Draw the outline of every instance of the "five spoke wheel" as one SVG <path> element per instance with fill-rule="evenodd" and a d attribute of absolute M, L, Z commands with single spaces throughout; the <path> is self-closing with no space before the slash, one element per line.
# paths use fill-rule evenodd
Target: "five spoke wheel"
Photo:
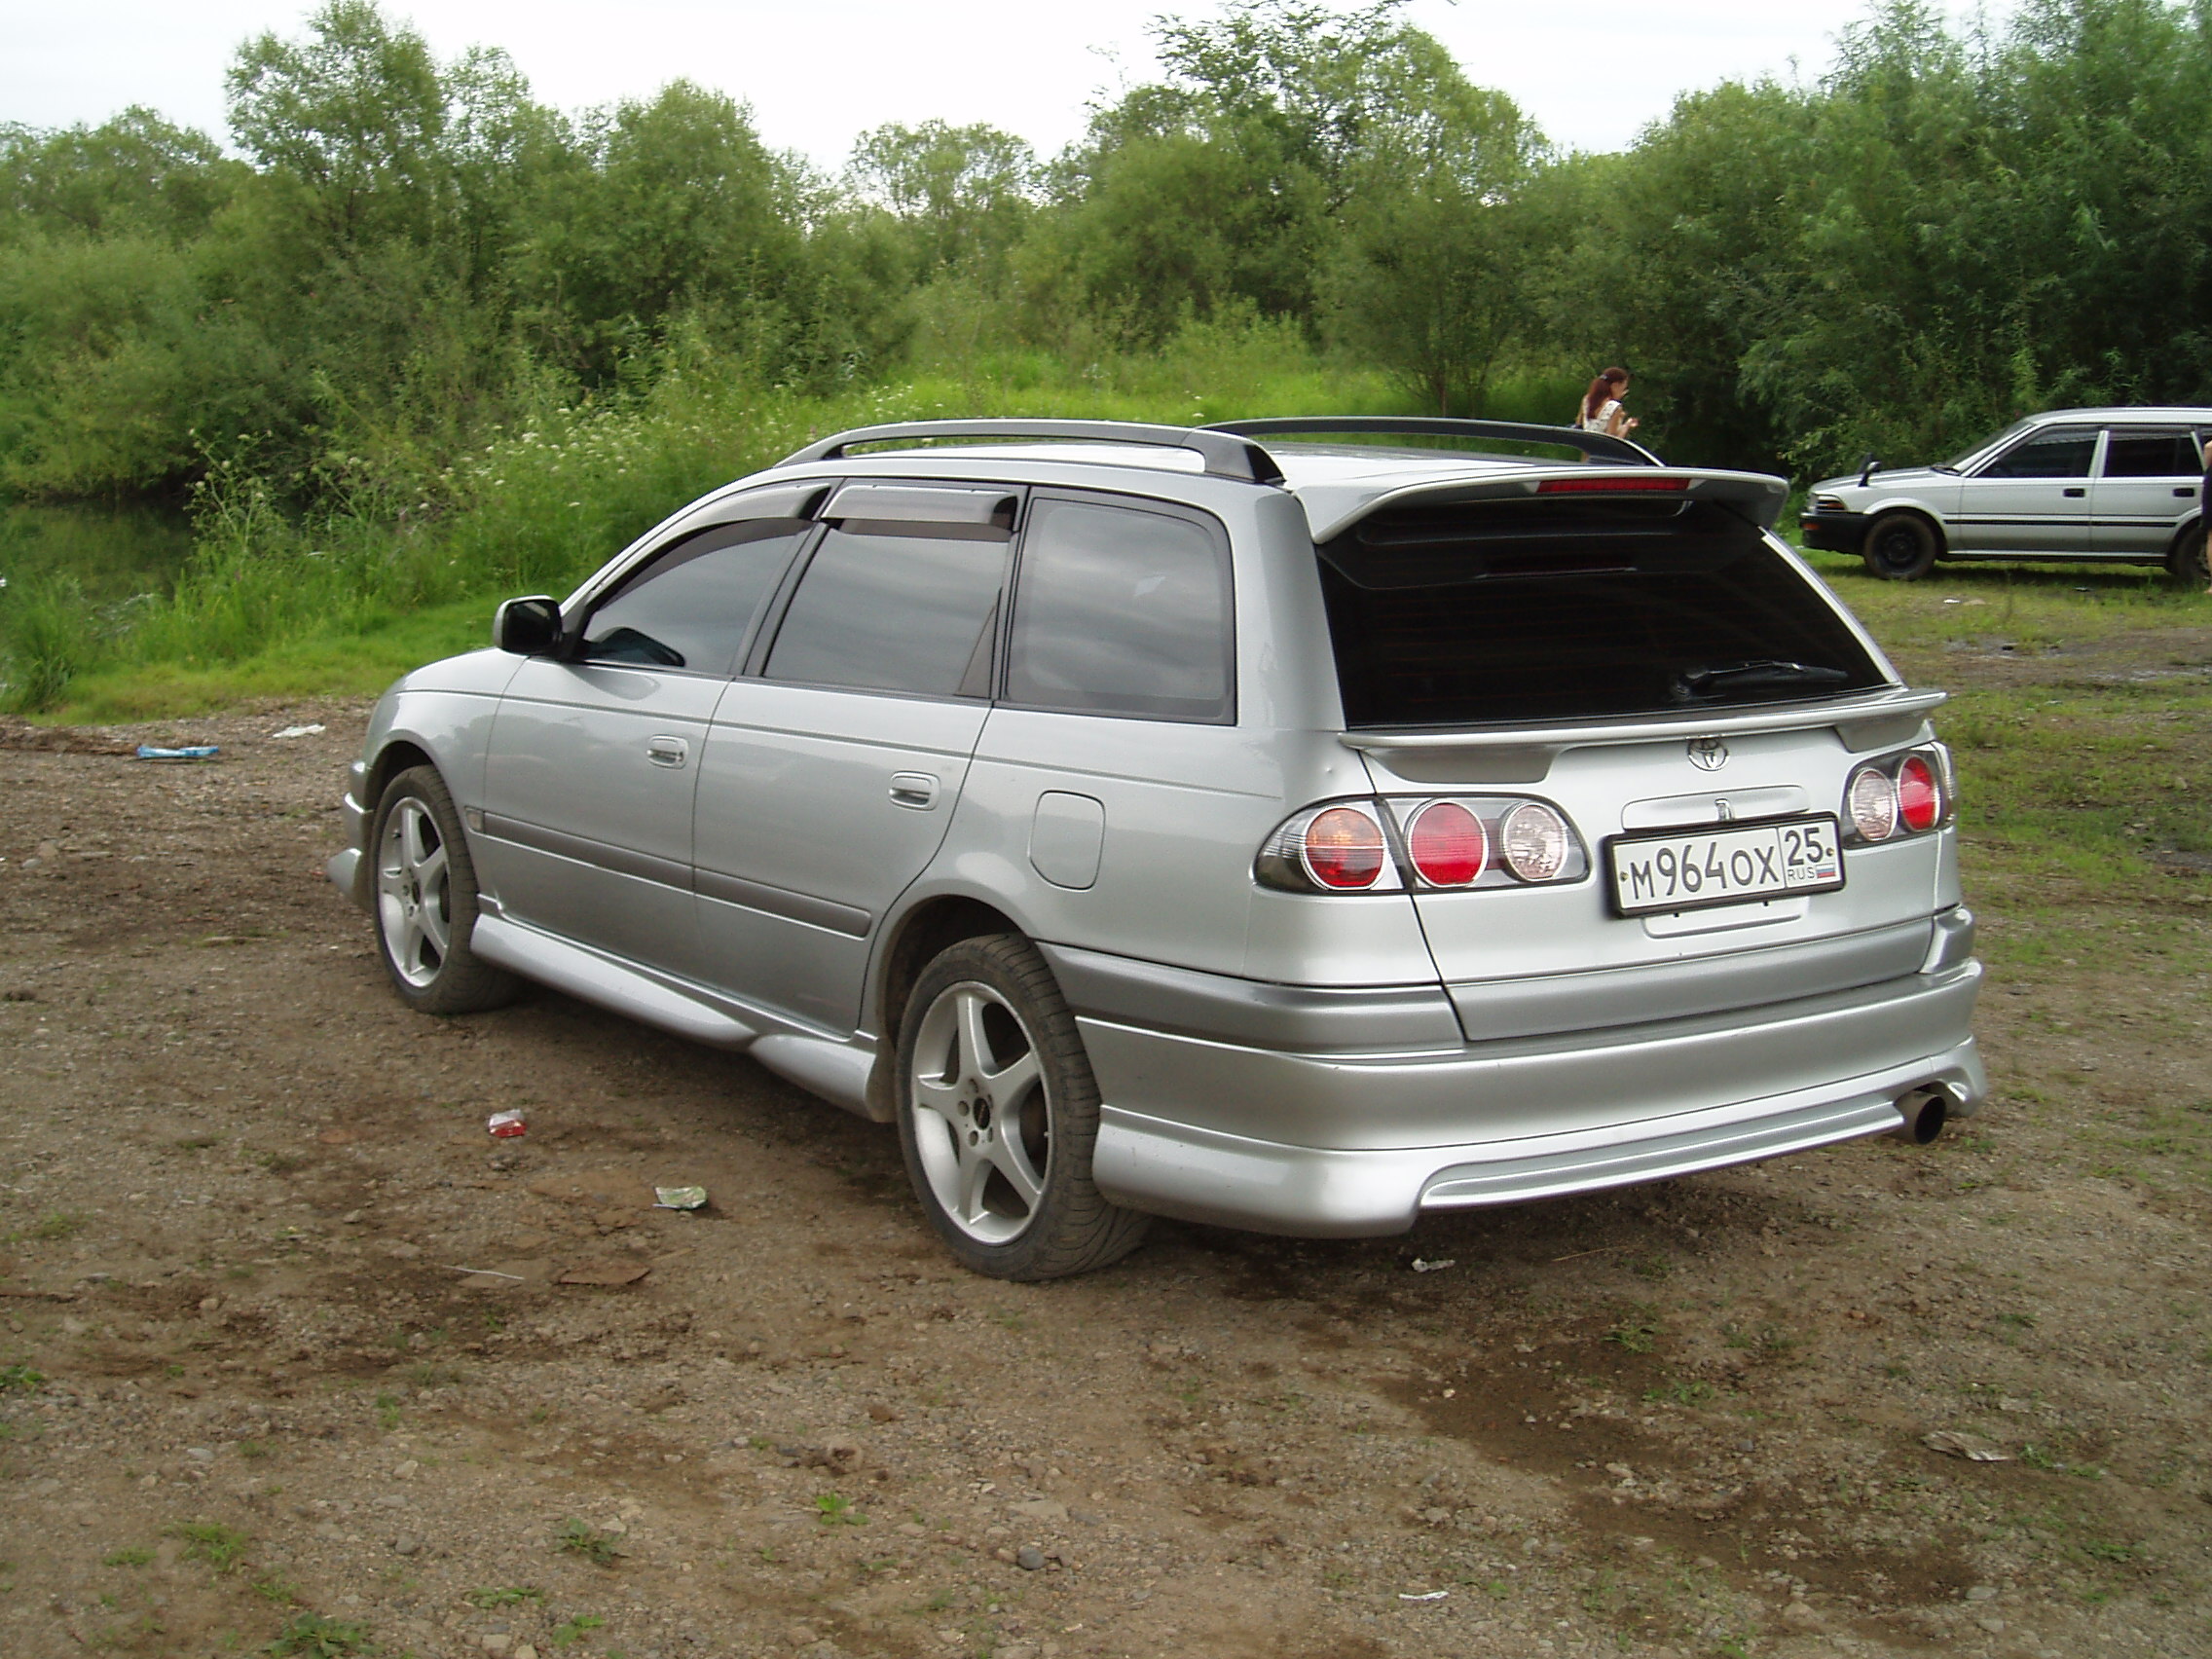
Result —
<path fill-rule="evenodd" d="M 925 1012 L 914 1047 L 912 1088 L 916 1151 L 932 1192 L 951 1223 L 981 1243 L 1001 1244 L 1020 1235 L 1040 1208 L 1051 1153 L 1051 1121 L 1035 1043 L 1007 1000 L 987 984 L 965 980 L 942 991 Z"/>
<path fill-rule="evenodd" d="M 511 1001 L 519 986 L 510 975 L 476 956 L 470 946 L 479 911 L 475 871 L 458 811 L 436 770 L 421 765 L 394 776 L 379 797 L 369 840 L 373 866 L 376 929 L 386 964 L 398 994 L 420 1012 L 442 1014 L 472 1013 Z"/>
<path fill-rule="evenodd" d="M 956 1256 L 975 1271 L 1013 1280 L 1038 1280 L 1086 1272 L 1117 1260 L 1141 1241 L 1149 1218 L 1110 1201 L 1092 1181 L 1092 1156 L 1099 1129 L 1099 1092 L 1077 1025 L 1051 971 L 1033 944 L 1014 934 L 968 938 L 943 949 L 921 971 L 904 1002 L 899 1039 L 900 1130 L 906 1166 L 926 1214 Z"/>
<path fill-rule="evenodd" d="M 434 982 L 451 950 L 453 912 L 448 847 L 424 802 L 417 798 L 405 798 L 387 816 L 378 848 L 377 882 L 380 930 L 394 973 L 412 986 L 424 990 Z"/>

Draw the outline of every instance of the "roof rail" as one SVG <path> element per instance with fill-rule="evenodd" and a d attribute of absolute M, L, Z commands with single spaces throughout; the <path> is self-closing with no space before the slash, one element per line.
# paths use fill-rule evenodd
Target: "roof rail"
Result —
<path fill-rule="evenodd" d="M 1264 448 L 1219 427 L 1187 428 L 1161 424 L 1087 420 L 971 419 L 905 422 L 847 430 L 818 441 L 787 457 L 780 464 L 789 465 L 842 459 L 857 445 L 923 439 L 1040 439 L 1188 449 L 1202 457 L 1207 474 L 1266 485 L 1280 484 L 1283 473 Z"/>
<path fill-rule="evenodd" d="M 1202 429 L 1248 437 L 1293 434 L 1444 436 L 1545 444 L 1578 449 L 1590 460 L 1654 466 L 1663 464 L 1655 455 L 1628 439 L 1572 428 L 1521 423 L 1467 419 L 1378 416 L 1357 417 L 1272 418 L 1215 423 Z"/>

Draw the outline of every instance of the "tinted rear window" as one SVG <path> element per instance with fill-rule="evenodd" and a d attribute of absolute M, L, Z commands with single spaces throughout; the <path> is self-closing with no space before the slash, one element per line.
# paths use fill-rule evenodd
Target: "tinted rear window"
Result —
<path fill-rule="evenodd" d="M 1375 515 L 1320 548 L 1322 580 L 1347 724 L 1356 727 L 1573 719 L 1786 701 L 1848 693 L 1885 684 L 1881 671 L 1824 595 L 1742 519 L 1717 503 L 1567 501 L 1410 508 Z"/>
<path fill-rule="evenodd" d="M 1097 502 L 1040 498 L 1034 501 L 1023 548 L 1014 614 L 1006 695 L 1014 703 L 1053 710 L 1178 720 L 1222 721 L 1232 717 L 1230 568 L 1226 541 L 1209 527 L 1192 518 Z"/>
<path fill-rule="evenodd" d="M 2104 468 L 2106 478 L 2190 476 L 2203 470 L 2196 447 L 2189 433 L 2115 430 L 2110 435 Z"/>
<path fill-rule="evenodd" d="M 980 526 L 851 521 L 829 532 L 804 571 L 777 635 L 765 671 L 770 679 L 940 696 L 988 696 L 991 646 L 1010 537 L 1004 530 Z"/>

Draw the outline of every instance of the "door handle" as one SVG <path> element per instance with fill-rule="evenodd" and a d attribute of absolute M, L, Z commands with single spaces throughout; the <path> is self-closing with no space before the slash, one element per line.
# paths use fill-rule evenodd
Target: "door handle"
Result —
<path fill-rule="evenodd" d="M 2068 498 L 2079 498 L 2085 497 L 2085 488 L 2073 487 L 2063 490 L 2063 496 Z"/>
<path fill-rule="evenodd" d="M 683 768 L 687 762 L 688 745 L 685 740 L 671 736 L 655 736 L 648 740 L 645 750 L 648 760 L 655 765 L 671 768 Z"/>
<path fill-rule="evenodd" d="M 2196 495 L 2196 486 L 2176 487 L 2172 493 L 2176 498 L 2194 498 Z"/>
<path fill-rule="evenodd" d="M 902 772 L 893 775 L 890 783 L 889 794 L 893 803 L 915 810 L 931 810 L 937 802 L 940 783 L 936 776 L 917 772 Z"/>

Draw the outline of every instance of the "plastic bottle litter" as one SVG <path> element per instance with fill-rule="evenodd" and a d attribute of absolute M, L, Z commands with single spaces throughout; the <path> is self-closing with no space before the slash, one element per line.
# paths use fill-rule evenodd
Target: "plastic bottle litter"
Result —
<path fill-rule="evenodd" d="M 655 1189 L 656 1198 L 655 1208 L 678 1210 L 697 1210 L 705 1207 L 708 1200 L 707 1190 L 702 1186 L 684 1186 L 681 1187 L 659 1187 Z"/>
<path fill-rule="evenodd" d="M 290 726 L 272 733 L 273 738 L 280 740 L 291 739 L 322 733 L 327 728 L 321 723 L 309 723 Z"/>
<path fill-rule="evenodd" d="M 487 1125 L 489 1133 L 495 1138 L 519 1138 L 528 1131 L 527 1114 L 519 1108 L 493 1113 L 488 1119 Z"/>
<path fill-rule="evenodd" d="M 136 748 L 136 757 L 143 760 L 200 760 L 213 757 L 219 754 L 219 746 L 211 745 L 169 748 L 142 744 Z"/>

